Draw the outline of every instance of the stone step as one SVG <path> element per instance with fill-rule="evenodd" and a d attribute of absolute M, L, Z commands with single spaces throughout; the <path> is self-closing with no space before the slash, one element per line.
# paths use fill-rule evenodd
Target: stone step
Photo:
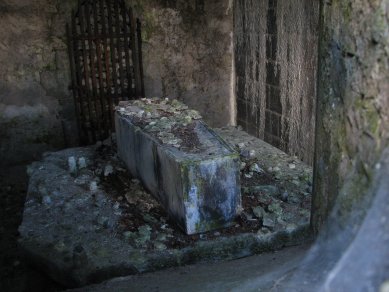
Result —
<path fill-rule="evenodd" d="M 153 114 L 147 114 L 157 109 L 160 103 L 153 101 L 147 104 L 148 112 L 144 110 L 141 103 L 137 101 L 136 105 L 129 104 L 125 107 L 118 107 L 115 116 L 118 155 L 122 159 L 133 176 L 139 178 L 151 194 L 156 197 L 176 223 L 180 227 L 188 234 L 193 234 L 230 226 L 237 213 L 241 208 L 240 179 L 240 164 L 239 155 L 204 123 L 199 119 L 186 118 L 187 123 L 182 124 L 182 117 L 188 109 L 174 111 L 176 113 L 166 118 L 162 118 L 165 124 L 162 131 L 155 130 L 156 123 L 161 121 L 161 117 L 154 118 Z M 186 132 L 184 136 L 174 137 L 172 126 Z M 194 141 L 185 146 L 186 135 Z"/>

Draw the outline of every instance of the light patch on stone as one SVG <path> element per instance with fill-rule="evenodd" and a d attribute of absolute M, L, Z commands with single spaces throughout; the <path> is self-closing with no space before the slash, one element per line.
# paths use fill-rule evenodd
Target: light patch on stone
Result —
<path fill-rule="evenodd" d="M 78 163 L 79 169 L 82 169 L 87 167 L 86 159 L 84 157 L 80 157 L 78 160 Z"/>
<path fill-rule="evenodd" d="M 68 158 L 68 166 L 69 172 L 73 174 L 77 172 L 77 167 L 76 160 L 74 156 L 72 156 Z"/>
<path fill-rule="evenodd" d="M 187 228 L 187 232 L 190 234 L 192 233 L 196 233 L 197 229 L 196 227 L 199 222 L 200 222 L 199 205 L 199 201 L 197 187 L 193 185 L 192 185 L 188 194 L 188 200 L 184 203 L 186 211 L 188 215 L 186 224 Z"/>
<path fill-rule="evenodd" d="M 13 105 L 1 106 L 0 104 L 0 111 L 3 118 L 7 119 L 11 119 L 19 117 L 28 118 L 33 118 L 43 114 L 46 115 L 49 113 L 49 109 L 44 105 L 42 104 L 38 104 L 33 106 L 26 105 L 20 106 Z"/>

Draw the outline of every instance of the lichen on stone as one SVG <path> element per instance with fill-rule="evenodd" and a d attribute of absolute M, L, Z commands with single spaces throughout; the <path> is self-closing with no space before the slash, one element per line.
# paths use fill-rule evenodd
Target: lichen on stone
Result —
<path fill-rule="evenodd" d="M 175 147 L 175 148 L 189 150 L 195 153 L 200 144 L 196 133 L 194 130 L 196 121 L 202 118 L 200 114 L 196 111 L 188 108 L 188 106 L 176 99 L 147 98 L 143 98 L 138 100 L 120 102 L 116 109 L 121 114 L 129 117 L 133 123 L 141 128 L 146 132 L 158 139 L 161 143 Z"/>

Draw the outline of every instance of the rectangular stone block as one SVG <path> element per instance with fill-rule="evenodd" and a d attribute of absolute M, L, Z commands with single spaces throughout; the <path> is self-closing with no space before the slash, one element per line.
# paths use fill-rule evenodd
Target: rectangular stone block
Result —
<path fill-rule="evenodd" d="M 241 207 L 240 182 L 240 168 L 239 155 L 204 123 L 197 116 L 193 119 L 193 113 L 180 103 L 174 103 L 179 109 L 174 108 L 168 116 L 163 117 L 166 109 L 165 104 L 160 111 L 158 100 L 154 100 L 144 108 L 140 101 L 137 106 L 119 106 L 115 114 L 115 120 L 118 154 L 134 177 L 139 178 L 151 194 L 156 197 L 176 223 L 188 234 L 193 234 L 229 226 Z M 186 139 L 192 140 L 189 144 Z"/>

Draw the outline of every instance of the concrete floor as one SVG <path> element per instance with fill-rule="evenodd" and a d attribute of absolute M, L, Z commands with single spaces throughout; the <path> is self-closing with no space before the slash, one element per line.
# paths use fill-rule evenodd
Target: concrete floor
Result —
<path fill-rule="evenodd" d="M 204 264 L 198 264 L 164 270 L 156 272 L 117 278 L 103 283 L 77 289 L 72 291 L 167 291 L 281 291 L 288 290 L 284 285 L 298 267 L 307 251 L 310 245 L 305 245 L 286 248 L 280 251 L 253 256 L 236 260 Z"/>
<path fill-rule="evenodd" d="M 9 292 L 20 292 L 29 291 L 50 292 L 63 290 L 64 288 L 51 280 L 48 276 L 39 271 L 30 265 L 18 248 L 17 240 L 18 236 L 18 227 L 21 222 L 27 187 L 27 174 L 25 165 L 16 165 L 5 167 L 0 166 L 0 261 L 0 291 Z"/>

